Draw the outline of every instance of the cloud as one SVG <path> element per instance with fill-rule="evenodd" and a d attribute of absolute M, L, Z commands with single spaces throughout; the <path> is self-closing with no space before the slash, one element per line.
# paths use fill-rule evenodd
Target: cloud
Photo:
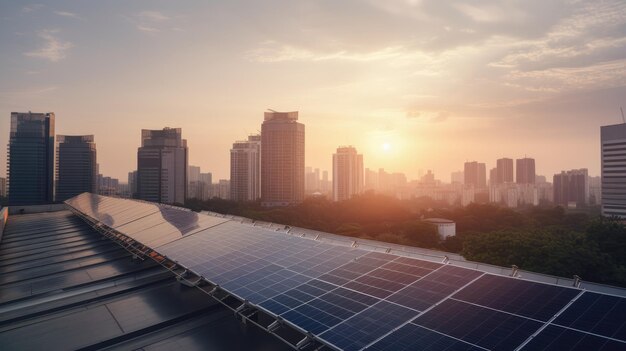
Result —
<path fill-rule="evenodd" d="M 258 48 L 251 50 L 246 53 L 246 57 L 251 61 L 271 63 L 272 62 L 297 61 L 325 61 L 334 60 L 357 61 L 365 62 L 389 59 L 399 56 L 403 54 L 401 47 L 387 47 L 379 50 L 367 52 L 352 52 L 345 50 L 341 50 L 324 52 L 311 50 L 286 44 L 280 44 L 274 41 L 266 41 Z"/>
<path fill-rule="evenodd" d="M 144 26 L 146 25 L 137 24 L 136 27 L 139 30 L 145 32 L 155 33 L 156 32 L 160 32 L 160 30 L 154 27 Z"/>
<path fill-rule="evenodd" d="M 406 117 L 410 119 L 419 119 L 429 123 L 438 123 L 446 121 L 450 117 L 451 113 L 447 111 L 428 111 L 408 110 L 406 113 Z"/>
<path fill-rule="evenodd" d="M 66 11 L 54 11 L 55 14 L 60 16 L 72 18 L 78 19 L 82 19 L 81 18 L 78 14 Z"/>
<path fill-rule="evenodd" d="M 156 11 L 142 11 L 136 16 L 142 19 L 147 21 L 158 22 L 166 21 L 170 19 L 169 17 L 160 12 Z"/>
<path fill-rule="evenodd" d="M 168 31 L 181 32 L 185 30 L 178 26 L 171 27 L 176 24 L 175 19 L 159 11 L 145 10 L 147 11 L 142 11 L 127 19 L 134 24 L 136 29 L 142 32 L 154 34 L 155 33 Z"/>
<path fill-rule="evenodd" d="M 25 52 L 24 55 L 29 57 L 42 58 L 52 62 L 56 62 L 66 58 L 68 50 L 74 46 L 71 42 L 63 41 L 55 36 L 58 30 L 43 30 L 38 32 L 38 36 L 44 40 L 44 45 L 35 51 Z"/>
<path fill-rule="evenodd" d="M 626 2 L 584 2 L 571 16 L 561 21 L 543 36 L 537 39 L 511 42 L 504 46 L 505 52 L 499 59 L 491 62 L 488 66 L 503 70 L 502 80 L 505 86 L 536 92 L 546 93 L 619 86 L 624 84 L 624 66 L 626 62 L 623 54 L 626 50 Z"/>
<path fill-rule="evenodd" d="M 30 5 L 25 6 L 22 8 L 22 12 L 27 13 L 36 11 L 44 7 L 44 5 L 42 4 L 32 4 Z"/>

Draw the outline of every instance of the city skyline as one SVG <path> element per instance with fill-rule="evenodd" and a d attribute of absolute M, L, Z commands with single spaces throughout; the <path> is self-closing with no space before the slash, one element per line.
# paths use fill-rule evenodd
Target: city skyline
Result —
<path fill-rule="evenodd" d="M 500 157 L 519 158 L 526 154 L 537 159 L 537 173 L 549 176 L 565 169 L 588 168 L 591 176 L 600 174 L 599 126 L 620 123 L 619 106 L 626 91 L 624 76 L 624 31 L 626 5 L 620 2 L 529 2 L 504 4 L 489 1 L 442 4 L 429 1 L 342 3 L 205 4 L 201 3 L 173 4 L 141 1 L 130 4 L 45 3 L 38 5 L 2 3 L 0 29 L 3 54 L 0 58 L 0 129 L 9 128 L 8 116 L 15 111 L 54 111 L 58 119 L 56 134 L 77 135 L 94 134 L 98 142 L 101 173 L 124 179 L 134 168 L 133 150 L 138 147 L 141 128 L 182 127 L 189 142 L 189 162 L 212 172 L 216 179 L 229 177 L 229 151 L 232 141 L 259 131 L 259 113 L 267 108 L 301 111 L 301 121 L 307 125 L 306 164 L 324 170 L 332 169 L 332 154 L 338 145 L 353 145 L 366 156 L 366 167 L 404 173 L 416 179 L 420 169 L 431 169 L 442 180 L 469 160 L 486 162 L 489 170 Z M 0 174 L 6 174 L 6 155 L 0 152 Z M 525 25 L 530 16 L 538 16 L 532 28 Z M 7 133 L 0 133 L 0 145 L 8 144 Z M 284 26 L 267 26 L 279 22 Z"/>

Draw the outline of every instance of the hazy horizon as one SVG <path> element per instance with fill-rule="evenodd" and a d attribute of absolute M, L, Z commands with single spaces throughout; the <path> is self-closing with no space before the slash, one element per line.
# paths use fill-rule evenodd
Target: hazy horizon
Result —
<path fill-rule="evenodd" d="M 0 140 L 0 174 L 6 174 L 6 156 L 11 112 L 55 112 L 57 134 L 94 134 L 101 173 L 126 181 L 127 173 L 135 169 L 141 129 L 182 128 L 189 147 L 189 163 L 213 174 L 215 180 L 229 177 L 229 151 L 232 143 L 260 130 L 264 111 L 269 108 L 280 111 L 300 111 L 299 121 L 306 125 L 306 165 L 332 171 L 332 155 L 339 145 L 354 145 L 364 156 L 364 167 L 406 173 L 409 179 L 417 178 L 419 170 L 431 169 L 439 180 L 449 181 L 451 172 L 462 170 L 464 161 L 486 162 L 488 171 L 500 157 L 535 157 L 538 174 L 548 178 L 564 169 L 588 168 L 591 176 L 600 174 L 600 125 L 622 123 L 619 107 L 626 104 L 626 4 L 622 1 L 509 1 L 384 1 L 263 2 L 230 1 L 225 3 L 146 1 L 103 3 L 64 1 L 39 3 L 7 2 L 0 4 Z"/>

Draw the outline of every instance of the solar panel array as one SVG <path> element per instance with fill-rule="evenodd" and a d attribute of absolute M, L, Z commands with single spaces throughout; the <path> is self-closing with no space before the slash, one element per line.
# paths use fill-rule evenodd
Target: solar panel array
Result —
<path fill-rule="evenodd" d="M 201 215 L 185 210 L 160 205 L 88 194 L 82 194 L 66 202 L 76 210 L 151 248 L 233 295 L 309 334 L 329 346 L 343 350 L 560 350 L 626 350 L 626 302 L 623 298 L 559 286 L 494 275 L 479 271 L 406 257 L 320 242 L 221 218 Z"/>

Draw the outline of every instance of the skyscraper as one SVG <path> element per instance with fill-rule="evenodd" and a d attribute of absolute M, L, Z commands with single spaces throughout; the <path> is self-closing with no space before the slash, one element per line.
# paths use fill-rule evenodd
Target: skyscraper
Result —
<path fill-rule="evenodd" d="M 200 198 L 197 193 L 198 189 L 198 184 L 201 172 L 201 168 L 198 166 L 189 165 L 187 171 L 187 199 L 194 198 Z"/>
<path fill-rule="evenodd" d="M 136 198 L 137 196 L 137 171 L 133 171 L 128 173 L 128 179 L 129 193 L 130 198 Z"/>
<path fill-rule="evenodd" d="M 261 158 L 261 135 L 250 135 L 246 141 L 238 141 L 234 143 L 230 152 L 230 199 L 237 201 L 254 201 L 260 198 L 260 190 L 261 184 L 260 180 Z"/>
<path fill-rule="evenodd" d="M 51 203 L 54 199 L 54 149 L 55 119 L 54 113 L 33 113 L 29 112 L 23 113 L 11 112 L 11 126 L 8 151 L 8 189 L 9 205 L 29 205 Z"/>
<path fill-rule="evenodd" d="M 321 191 L 321 185 L 320 172 L 319 168 L 305 167 L 305 194 L 309 195 L 310 194 L 314 194 Z"/>
<path fill-rule="evenodd" d="M 536 179 L 535 166 L 535 160 L 532 158 L 528 158 L 524 157 L 526 158 L 516 160 L 516 183 L 521 184 L 534 184 Z"/>
<path fill-rule="evenodd" d="M 464 182 L 464 172 L 462 171 L 451 172 L 451 183 L 463 184 Z"/>
<path fill-rule="evenodd" d="M 186 140 L 182 138 L 182 128 L 166 128 L 162 130 L 142 130 L 142 143 L 138 150 L 137 183 L 137 198 L 144 200 L 165 203 L 185 203 L 186 193 L 188 162 L 188 152 Z"/>
<path fill-rule="evenodd" d="M 56 201 L 64 201 L 70 198 L 85 192 L 97 193 L 96 146 L 93 135 L 72 136 L 62 135 L 57 136 L 56 187 L 55 197 Z"/>
<path fill-rule="evenodd" d="M 574 203 L 577 207 L 586 206 L 589 202 L 589 186 L 588 173 L 587 169 L 579 169 L 577 170 L 563 171 L 559 174 L 554 175 L 553 180 L 554 202 L 559 205 L 568 206 Z"/>
<path fill-rule="evenodd" d="M 341 201 L 349 199 L 356 194 L 360 194 L 363 190 L 363 179 L 364 175 L 363 162 L 363 158 L 362 154 L 358 154 L 355 148 L 351 146 L 337 148 L 337 152 L 333 156 L 333 201 Z"/>
<path fill-rule="evenodd" d="M 474 161 L 472 162 L 466 162 L 464 165 L 464 184 L 467 186 L 472 186 L 476 188 L 486 188 L 486 167 L 485 163 L 481 163 Z"/>
<path fill-rule="evenodd" d="M 298 112 L 281 112 L 271 111 L 265 113 L 262 126 L 261 159 L 261 197 L 263 206 L 284 206 L 301 202 L 304 197 L 304 177 L 305 159 L 304 155 L 305 145 L 305 125 L 298 122 Z"/>
<path fill-rule="evenodd" d="M 497 168 L 491 168 L 489 174 L 489 185 L 491 186 L 498 185 Z"/>
<path fill-rule="evenodd" d="M 0 177 L 0 197 L 4 198 L 4 197 L 8 196 L 7 195 L 6 178 L 2 177 Z"/>
<path fill-rule="evenodd" d="M 513 176 L 514 176 L 513 171 L 513 160 L 508 158 L 502 158 L 497 160 L 496 175 L 496 180 L 495 184 L 511 183 L 514 181 Z"/>
<path fill-rule="evenodd" d="M 626 218 L 626 124 L 616 124 L 618 125 L 601 126 L 601 190 L 602 214 L 606 216 L 618 216 L 623 219 Z"/>

